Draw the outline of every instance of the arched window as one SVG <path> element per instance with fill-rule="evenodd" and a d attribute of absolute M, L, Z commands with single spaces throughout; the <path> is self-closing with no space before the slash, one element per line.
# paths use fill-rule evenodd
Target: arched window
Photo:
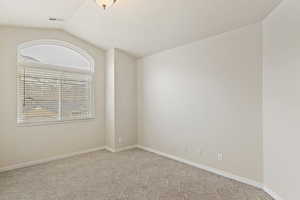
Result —
<path fill-rule="evenodd" d="M 17 94 L 18 98 L 17 115 L 17 123 L 22 124 L 31 124 L 49 122 L 60 122 L 73 120 L 94 118 L 95 114 L 94 109 L 94 92 L 93 88 L 94 72 L 94 59 L 83 50 L 66 42 L 53 40 L 39 40 L 22 44 L 18 46 L 17 75 Z"/>

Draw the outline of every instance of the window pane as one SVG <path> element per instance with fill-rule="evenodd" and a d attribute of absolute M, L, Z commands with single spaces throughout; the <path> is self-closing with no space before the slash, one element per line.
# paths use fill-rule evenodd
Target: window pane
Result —
<path fill-rule="evenodd" d="M 93 87 L 94 60 L 87 54 L 78 48 L 67 43 L 48 40 L 50 41 L 38 41 L 36 45 L 30 42 L 21 45 L 18 50 L 17 85 L 17 95 L 18 99 L 17 110 L 17 123 L 34 123 L 80 119 L 86 119 L 94 117 L 94 102 Z"/>
<path fill-rule="evenodd" d="M 77 52 L 71 49 L 62 46 L 54 45 L 36 45 L 29 47 L 25 48 L 20 51 L 20 57 L 19 59 L 24 62 L 28 61 L 43 64 L 47 64 L 55 66 L 61 66 L 71 68 L 75 68 L 90 71 L 92 70 L 90 64 L 90 63 L 85 57 L 81 55 Z"/>
<path fill-rule="evenodd" d="M 91 91 L 90 84 L 88 81 L 63 81 L 62 88 L 62 116 L 63 120 L 80 119 L 90 118 L 91 116 L 90 99 L 91 99 L 90 95 Z"/>
<path fill-rule="evenodd" d="M 24 70 L 24 74 L 20 74 L 19 83 L 19 100 L 21 105 L 19 111 L 22 111 L 19 113 L 18 120 L 20 122 L 29 122 L 51 121 L 55 121 L 59 119 L 59 85 L 57 79 L 49 77 L 38 75 L 31 70 Z"/>

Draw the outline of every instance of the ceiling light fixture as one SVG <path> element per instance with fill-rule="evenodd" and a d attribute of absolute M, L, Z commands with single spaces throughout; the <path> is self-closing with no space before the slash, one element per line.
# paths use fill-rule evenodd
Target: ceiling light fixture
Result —
<path fill-rule="evenodd" d="M 113 5 L 118 1 L 116 0 L 95 0 L 97 4 L 105 10 Z"/>

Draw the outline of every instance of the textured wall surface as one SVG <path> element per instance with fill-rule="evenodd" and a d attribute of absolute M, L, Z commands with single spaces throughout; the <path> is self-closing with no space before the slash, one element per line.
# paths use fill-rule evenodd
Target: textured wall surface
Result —
<path fill-rule="evenodd" d="M 181 47 L 165 51 L 139 60 L 138 74 L 139 118 L 138 140 L 141 145 L 191 161 L 219 169 L 260 182 L 262 182 L 262 45 L 262 29 L 261 24 L 255 24 L 237 30 Z M 223 161 L 218 161 L 218 153 L 223 153 Z"/>
<path fill-rule="evenodd" d="M 300 139 L 300 125 L 299 121 L 300 111 L 300 53 L 300 15 L 300 2 L 297 0 L 284 0 L 280 6 L 263 22 L 264 32 L 264 66 L 263 98 L 264 146 L 264 180 L 266 187 L 286 200 L 292 200 L 299 199 L 300 195 L 299 187 L 300 183 L 300 159 L 298 155 L 300 151 L 300 147 L 299 143 Z"/>
<path fill-rule="evenodd" d="M 104 146 L 104 88 L 104 72 L 105 52 L 90 45 L 83 41 L 61 31 L 56 30 L 40 29 L 19 28 L 11 27 L 0 27 L 0 96 L 1 94 L 0 106 L 0 168 L 24 162 L 38 160 L 61 155 L 82 151 L 93 148 Z M 73 44 L 88 52 L 95 60 L 95 91 L 96 119 L 83 121 L 79 121 L 68 123 L 52 125 L 48 125 L 25 127 L 17 127 L 16 122 L 16 80 L 17 46 L 25 42 L 40 39 L 53 39 L 65 41 Z"/>

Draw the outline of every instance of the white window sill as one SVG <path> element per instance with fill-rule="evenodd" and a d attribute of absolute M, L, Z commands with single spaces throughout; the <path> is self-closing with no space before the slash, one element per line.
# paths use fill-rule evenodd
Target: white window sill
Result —
<path fill-rule="evenodd" d="M 92 117 L 90 118 L 82 119 L 66 120 L 51 121 L 39 122 L 17 122 L 16 126 L 19 127 L 26 127 L 39 126 L 43 126 L 54 125 L 63 124 L 79 122 L 85 122 L 93 120 L 97 119 L 95 118 L 97 117 Z"/>

